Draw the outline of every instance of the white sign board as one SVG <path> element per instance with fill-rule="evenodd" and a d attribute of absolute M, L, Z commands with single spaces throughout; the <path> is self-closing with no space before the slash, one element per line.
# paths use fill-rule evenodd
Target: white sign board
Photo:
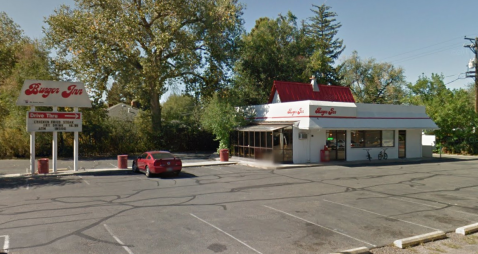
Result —
<path fill-rule="evenodd" d="M 52 132 L 56 131 L 61 132 L 82 132 L 82 114 L 75 112 L 42 112 L 35 111 L 31 112 L 27 112 L 27 132 Z"/>
<path fill-rule="evenodd" d="M 62 82 L 54 81 L 32 80 L 26 80 L 24 83 L 17 101 L 16 105 L 21 106 L 29 106 L 74 107 L 84 107 L 91 108 L 91 102 L 83 84 L 79 82 Z"/>
<path fill-rule="evenodd" d="M 347 103 L 352 105 L 346 105 L 348 106 L 340 105 L 331 105 L 333 106 L 327 105 L 310 105 L 309 111 L 310 113 L 310 117 L 327 118 L 356 118 L 357 116 L 357 112 L 356 108 L 354 104 L 349 103 Z"/>

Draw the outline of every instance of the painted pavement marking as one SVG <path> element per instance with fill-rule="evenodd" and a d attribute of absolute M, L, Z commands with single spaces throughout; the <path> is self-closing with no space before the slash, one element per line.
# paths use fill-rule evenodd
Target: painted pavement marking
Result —
<path fill-rule="evenodd" d="M 250 246 L 244 242 L 235 237 L 210 223 L 202 219 L 191 213 L 190 215 L 205 223 L 221 232 L 232 238 L 245 246 L 259 254 L 263 254 L 262 253 Z"/>
<path fill-rule="evenodd" d="M 373 244 L 359 239 L 333 229 L 326 227 L 310 221 L 297 216 L 275 208 L 268 206 L 264 205 L 264 207 L 271 209 L 284 214 L 288 215 L 297 219 L 301 220 L 319 227 L 333 232 L 347 237 L 353 239 L 362 243 L 364 243 L 373 247 L 375 247 L 377 246 Z"/>
<path fill-rule="evenodd" d="M 82 179 L 86 184 L 90 185 L 90 184 L 87 180 L 83 179 L 83 177 L 78 175 L 78 177 Z"/>
<path fill-rule="evenodd" d="M 362 211 L 365 212 L 373 214 L 386 218 L 392 219 L 410 224 L 426 228 L 431 229 L 437 231 L 441 231 L 438 229 L 434 228 L 423 225 L 400 219 L 392 217 L 374 212 L 363 209 L 345 204 L 335 202 L 323 199 L 323 201 L 339 205 Z"/>
<path fill-rule="evenodd" d="M 114 235 L 111 229 L 105 224 L 104 225 L 104 226 L 110 235 L 121 245 L 122 245 L 122 246 L 129 254 L 133 254 L 133 253 L 130 248 L 126 246 L 118 237 Z"/>

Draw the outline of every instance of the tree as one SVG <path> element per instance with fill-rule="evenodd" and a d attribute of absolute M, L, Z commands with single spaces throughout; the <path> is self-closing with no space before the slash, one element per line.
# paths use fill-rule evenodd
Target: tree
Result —
<path fill-rule="evenodd" d="M 163 119 L 168 122 L 173 121 L 178 121 L 188 125 L 193 124 L 198 124 L 197 119 L 195 116 L 197 112 L 196 109 L 197 108 L 195 100 L 191 96 L 185 95 L 181 95 L 173 94 L 169 96 L 167 101 L 163 103 L 162 108 L 163 106 Z"/>
<path fill-rule="evenodd" d="M 0 62 L 2 63 L 0 69 L 0 88 L 5 85 L 6 80 L 11 74 L 17 61 L 17 55 L 16 55 L 19 51 L 23 44 L 27 42 L 27 38 L 23 34 L 23 32 L 19 26 L 4 12 L 0 12 Z"/>
<path fill-rule="evenodd" d="M 16 102 L 25 79 L 43 79 L 48 80 L 55 79 L 50 63 L 48 52 L 40 42 L 31 40 L 23 34 L 23 32 L 17 24 L 4 13 L 0 11 L 0 120 L 0 157 L 23 157 L 29 155 L 29 136 L 25 128 L 25 117 L 28 107 L 16 107 Z M 51 136 L 42 133 L 38 133 L 36 143 L 38 147 L 44 148 L 51 146 Z M 37 149 L 38 154 L 43 153 L 44 149 Z"/>
<path fill-rule="evenodd" d="M 455 153 L 469 153 L 476 154 L 478 151 L 478 134 L 476 127 L 478 124 L 478 115 L 474 110 L 474 88 L 471 86 L 469 90 L 461 89 L 452 90 L 447 89 L 443 81 L 444 76 L 432 73 L 431 78 L 424 75 L 420 76 L 415 84 L 409 84 L 408 87 L 410 92 L 409 97 L 407 102 L 415 105 L 422 105 L 426 107 L 426 112 L 439 128 L 433 132 L 436 135 L 438 143 L 448 151 Z"/>
<path fill-rule="evenodd" d="M 212 132 L 215 136 L 217 141 L 219 141 L 219 149 L 230 149 L 230 134 L 235 127 L 246 125 L 249 117 L 243 110 L 236 109 L 234 106 L 234 98 L 229 97 L 227 93 L 221 93 L 223 94 L 216 93 L 209 102 L 205 105 L 203 113 L 201 117 L 201 123 L 204 128 Z"/>
<path fill-rule="evenodd" d="M 424 75 L 419 77 L 415 84 L 408 84 L 407 87 L 410 91 L 410 95 L 408 99 L 408 103 L 416 105 L 427 105 L 432 104 L 434 100 L 441 99 L 443 94 L 449 92 L 445 85 L 443 81 L 444 78 L 443 75 L 440 75 L 432 73 L 430 78 Z"/>
<path fill-rule="evenodd" d="M 290 12 L 285 16 L 280 16 L 274 20 L 267 18 L 262 18 L 256 21 L 256 25 L 250 32 L 242 37 L 240 56 L 236 68 L 235 87 L 239 95 L 244 98 L 244 104 L 259 104 L 266 103 L 274 80 L 301 81 L 309 78 L 305 72 L 307 61 L 307 42 L 304 29 L 297 25 L 296 17 Z"/>
<path fill-rule="evenodd" d="M 378 63 L 372 58 L 365 60 L 361 59 L 356 51 L 354 51 L 351 57 L 347 58 L 343 63 L 340 74 L 343 78 L 341 82 L 344 86 L 349 86 L 355 98 L 356 102 L 364 103 L 393 104 L 400 104 L 404 96 L 405 78 L 403 68 L 398 68 L 389 63 Z"/>
<path fill-rule="evenodd" d="M 310 10 L 316 15 L 308 19 L 311 22 L 306 25 L 306 33 L 314 45 L 314 51 L 310 57 L 310 61 L 307 66 L 310 72 L 319 74 L 316 78 L 319 84 L 329 84 L 338 85 L 340 80 L 338 73 L 339 68 L 335 68 L 333 65 L 345 48 L 341 39 L 335 38 L 342 23 L 336 21 L 337 13 L 329 11 L 331 7 L 323 4 L 321 6 L 313 5 L 314 9 Z"/>
<path fill-rule="evenodd" d="M 135 96 L 130 92 L 126 89 L 126 85 L 122 83 L 117 82 L 113 82 L 110 89 L 107 92 L 107 94 L 106 99 L 109 105 L 115 105 L 119 103 L 124 103 L 129 104 Z"/>
<path fill-rule="evenodd" d="M 75 74 L 88 85 L 89 91 L 99 98 L 106 89 L 107 80 L 119 80 L 128 85 L 131 91 L 137 91 L 142 105 L 147 102 L 150 106 L 153 130 L 161 130 L 161 113 L 160 98 L 167 90 L 169 84 L 193 77 L 201 77 L 208 63 L 214 62 L 216 67 L 223 69 L 231 50 L 235 47 L 233 37 L 241 27 L 242 6 L 235 0 L 174 0 L 154 1 L 132 0 L 77 0 L 76 10 L 66 6 L 59 7 L 46 21 L 49 26 L 46 30 L 47 40 L 50 46 L 55 47 L 61 60 L 70 59 L 69 63 Z"/>

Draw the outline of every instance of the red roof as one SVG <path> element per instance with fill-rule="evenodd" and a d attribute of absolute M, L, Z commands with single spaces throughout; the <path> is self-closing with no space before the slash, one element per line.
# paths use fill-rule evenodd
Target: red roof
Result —
<path fill-rule="evenodd" d="M 345 102 L 349 102 L 354 103 L 355 101 L 349 87 L 336 86 L 328 85 L 319 85 L 319 92 L 314 92 L 311 84 L 307 83 L 292 82 L 278 81 L 274 81 L 268 103 L 272 103 L 275 93 L 277 92 L 279 96 L 281 102 L 287 102 L 309 100 L 324 101 Z"/>

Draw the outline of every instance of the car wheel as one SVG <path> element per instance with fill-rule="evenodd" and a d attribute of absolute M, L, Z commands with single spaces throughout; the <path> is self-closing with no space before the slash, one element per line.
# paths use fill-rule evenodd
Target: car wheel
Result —
<path fill-rule="evenodd" d="M 138 168 L 135 162 L 133 162 L 132 167 L 132 169 L 133 173 L 137 173 L 138 172 Z"/>
<path fill-rule="evenodd" d="M 145 169 L 146 171 L 145 173 L 146 177 L 150 178 L 152 175 L 148 166 L 147 165 Z"/>

